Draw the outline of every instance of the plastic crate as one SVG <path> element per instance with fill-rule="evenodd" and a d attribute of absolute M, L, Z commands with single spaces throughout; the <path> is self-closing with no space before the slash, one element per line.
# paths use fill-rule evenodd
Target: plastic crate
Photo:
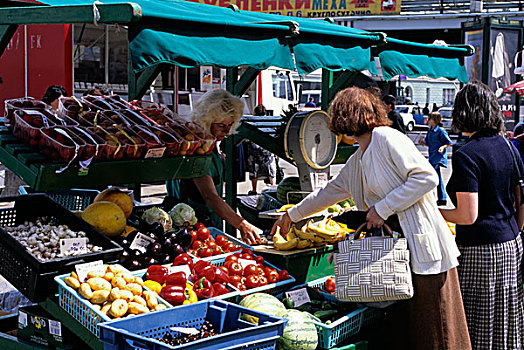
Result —
<path fill-rule="evenodd" d="M 70 190 L 56 191 L 44 193 L 49 197 L 62 206 L 71 211 L 82 211 L 94 201 L 94 199 L 100 192 L 96 190 L 82 189 L 72 189 Z M 35 193 L 33 189 L 30 186 L 24 185 L 19 187 L 19 194 L 23 195 L 31 193 Z"/>
<path fill-rule="evenodd" d="M 98 326 L 100 323 L 112 321 L 108 316 L 93 308 L 93 304 L 79 295 L 76 290 L 67 285 L 64 281 L 66 277 L 70 276 L 70 272 L 64 275 L 56 276 L 54 279 L 58 285 L 59 297 L 59 305 L 87 329 L 92 333 L 98 337 L 99 335 L 99 328 Z M 167 306 L 165 307 L 171 308 L 173 307 L 158 295 L 158 302 Z M 137 277 L 141 277 L 136 272 L 132 272 L 126 271 Z M 148 288 L 144 287 L 145 289 L 149 290 Z"/>
<path fill-rule="evenodd" d="M 257 208 L 261 211 L 266 211 L 274 209 L 278 209 L 282 207 L 285 204 L 283 204 L 279 201 L 276 199 L 276 192 L 262 192 L 260 195 L 259 203 L 257 203 Z"/>
<path fill-rule="evenodd" d="M 233 349 L 266 350 L 275 349 L 277 339 L 282 336 L 287 320 L 283 318 L 272 316 L 223 301 L 216 300 L 214 301 L 200 302 L 158 312 L 137 316 L 130 319 L 118 320 L 100 325 L 100 339 L 104 344 L 104 349 L 153 349 L 157 350 L 170 349 L 199 350 Z M 205 320 L 210 321 L 220 334 L 178 346 L 171 346 L 155 339 L 163 337 L 166 332 L 170 331 L 174 337 L 180 334 L 169 329 L 178 326 L 200 328 Z M 243 313 L 259 318 L 259 324 L 255 325 L 240 318 Z"/>
<path fill-rule="evenodd" d="M 244 248 L 253 249 L 251 246 L 245 243 L 238 239 L 231 236 L 216 228 L 208 227 L 211 236 L 214 240 L 219 234 L 225 236 L 228 241 L 231 242 L 240 247 L 240 248 L 232 252 L 222 254 L 204 258 L 200 258 L 191 254 L 189 254 L 193 259 L 198 260 L 202 260 L 211 262 L 215 261 L 219 261 L 230 255 L 234 254 L 236 252 L 240 252 Z"/>
<path fill-rule="evenodd" d="M 14 238 L 4 230 L 0 228 L 0 274 L 4 277 L 23 294 L 30 300 L 34 302 L 39 302 L 44 300 L 49 296 L 56 294 L 56 284 L 52 281 L 55 276 L 71 271 L 75 264 L 101 260 L 108 262 L 114 262 L 119 260 L 123 250 L 119 245 L 97 231 L 91 226 L 71 212 L 43 194 L 30 194 L 21 196 L 0 198 L 0 202 L 14 202 L 14 207 L 0 209 L 0 227 L 14 226 L 27 221 L 34 221 L 39 217 L 48 216 L 54 224 L 66 224 L 73 230 L 84 231 L 92 244 L 103 247 L 102 251 L 54 259 L 50 261 L 42 262 L 33 256 Z"/>

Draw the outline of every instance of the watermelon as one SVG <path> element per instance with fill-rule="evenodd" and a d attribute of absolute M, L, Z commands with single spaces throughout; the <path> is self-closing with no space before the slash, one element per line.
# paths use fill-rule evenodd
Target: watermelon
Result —
<path fill-rule="evenodd" d="M 318 335 L 316 327 L 311 318 L 304 312 L 292 309 L 287 311 L 286 315 L 283 316 L 289 320 L 285 328 L 283 336 L 277 340 L 277 350 L 313 350 L 317 348 L 318 342 Z"/>
<path fill-rule="evenodd" d="M 286 313 L 286 309 L 283 303 L 281 302 L 275 297 L 269 294 L 263 293 L 254 293 L 242 299 L 239 305 L 247 308 L 272 315 L 278 316 L 282 316 Z M 256 317 L 245 314 L 241 317 L 246 320 L 255 324 L 258 324 L 258 318 Z"/>
<path fill-rule="evenodd" d="M 277 200 L 284 204 L 295 204 L 300 202 L 305 196 L 305 194 L 299 193 L 289 193 L 289 203 L 288 200 L 288 192 L 302 191 L 301 189 L 299 177 L 295 176 L 285 177 L 278 185 L 277 188 Z"/>

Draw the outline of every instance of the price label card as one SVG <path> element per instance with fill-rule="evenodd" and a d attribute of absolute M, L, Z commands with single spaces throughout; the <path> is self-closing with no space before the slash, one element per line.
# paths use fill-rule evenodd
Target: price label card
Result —
<path fill-rule="evenodd" d="M 323 171 L 325 172 L 315 172 L 314 175 L 314 189 L 323 188 L 328 182 L 328 176 L 327 172 Z"/>
<path fill-rule="evenodd" d="M 53 320 L 49 320 L 49 332 L 51 335 L 62 336 L 61 329 L 61 323 L 58 321 Z"/>
<path fill-rule="evenodd" d="M 104 265 L 102 260 L 98 260 L 93 262 L 75 265 L 75 269 L 77 273 L 80 282 L 84 282 L 86 279 L 88 273 L 92 271 L 95 272 L 99 272 L 103 273 L 105 272 Z"/>
<path fill-rule="evenodd" d="M 256 265 L 256 261 L 255 260 L 241 259 L 242 258 L 238 259 L 238 262 L 242 267 L 244 270 L 247 266 L 252 265 Z"/>
<path fill-rule="evenodd" d="M 148 150 L 145 156 L 146 160 L 148 158 L 161 158 L 163 155 L 166 149 L 166 147 L 163 147 L 159 148 L 153 148 Z"/>
<path fill-rule="evenodd" d="M 70 238 L 66 239 L 60 239 L 60 253 L 63 254 L 67 254 L 72 253 L 76 254 L 83 253 L 87 253 L 87 238 Z"/>
<path fill-rule="evenodd" d="M 170 274 L 181 271 L 185 273 L 186 274 L 186 278 L 189 278 L 191 275 L 191 271 L 188 265 L 180 265 L 178 266 L 172 266 L 168 267 L 168 274 Z"/>
<path fill-rule="evenodd" d="M 19 311 L 18 320 L 18 322 L 24 329 L 27 325 L 27 314 L 25 312 L 21 311 Z"/>
<path fill-rule="evenodd" d="M 151 243 L 155 242 L 155 239 L 141 233 L 138 233 L 135 237 L 130 246 L 130 250 L 136 249 L 141 250 L 145 252 L 147 248 Z"/>
<path fill-rule="evenodd" d="M 170 329 L 176 332 L 179 332 L 185 334 L 191 335 L 195 335 L 199 334 L 199 332 L 196 328 L 188 327 L 171 327 Z"/>
<path fill-rule="evenodd" d="M 286 292 L 286 297 L 290 298 L 294 302 L 294 306 L 297 307 L 307 303 L 311 301 L 306 289 L 307 288 L 302 288 L 295 290 Z"/>

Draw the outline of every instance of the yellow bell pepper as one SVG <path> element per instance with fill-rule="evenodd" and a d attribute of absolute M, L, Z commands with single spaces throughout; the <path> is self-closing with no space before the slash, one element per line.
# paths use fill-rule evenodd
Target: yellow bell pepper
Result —
<path fill-rule="evenodd" d="M 145 286 L 157 294 L 160 294 L 161 288 L 162 290 L 162 285 L 159 283 L 155 281 L 151 280 L 146 280 L 144 283 Z"/>
<path fill-rule="evenodd" d="M 183 305 L 194 303 L 198 302 L 198 298 L 191 285 L 191 288 L 186 288 L 186 299 L 183 303 Z"/>

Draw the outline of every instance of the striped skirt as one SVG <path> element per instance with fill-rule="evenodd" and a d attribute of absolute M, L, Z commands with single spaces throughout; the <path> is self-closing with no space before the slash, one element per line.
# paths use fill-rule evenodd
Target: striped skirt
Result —
<path fill-rule="evenodd" d="M 491 350 L 508 349 L 523 349 L 524 343 L 524 298 L 521 265 L 523 250 L 521 236 L 513 240 L 501 243 L 476 246 L 459 246 L 460 253 L 458 271 L 460 284 L 468 328 L 473 349 Z"/>

